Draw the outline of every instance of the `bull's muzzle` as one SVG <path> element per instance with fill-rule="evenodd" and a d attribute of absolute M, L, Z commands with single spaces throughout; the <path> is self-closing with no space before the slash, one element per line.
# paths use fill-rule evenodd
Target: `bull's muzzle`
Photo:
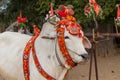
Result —
<path fill-rule="evenodd" d="M 89 55 L 87 54 L 82 54 L 81 56 L 84 60 L 88 60 L 89 59 Z"/>

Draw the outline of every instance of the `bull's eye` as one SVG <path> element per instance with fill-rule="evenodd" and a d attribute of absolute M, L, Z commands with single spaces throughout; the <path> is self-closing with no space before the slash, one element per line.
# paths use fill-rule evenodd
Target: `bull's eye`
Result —
<path fill-rule="evenodd" d="M 69 39 L 69 37 L 67 36 L 65 36 L 65 39 Z"/>

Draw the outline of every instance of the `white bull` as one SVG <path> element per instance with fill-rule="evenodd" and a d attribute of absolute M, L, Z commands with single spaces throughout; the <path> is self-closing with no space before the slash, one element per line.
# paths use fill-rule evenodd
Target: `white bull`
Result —
<path fill-rule="evenodd" d="M 31 36 L 23 34 L 12 32 L 5 32 L 0 34 L 0 75 L 4 77 L 5 80 L 24 80 L 23 63 L 23 52 L 26 44 L 29 40 L 31 37 Z M 48 22 L 43 25 L 43 28 L 40 35 L 36 40 L 35 43 L 35 47 L 37 55 L 41 64 L 43 68 L 46 72 L 57 80 L 63 80 L 64 77 L 66 73 L 69 68 L 65 63 L 65 60 L 62 55 L 58 47 L 58 45 L 56 42 L 56 29 L 55 31 L 54 25 L 53 25 Z M 84 61 L 85 58 L 84 55 L 87 54 L 87 53 L 84 47 L 90 48 L 91 46 L 91 45 L 87 38 L 80 38 L 77 36 L 69 34 L 67 30 L 65 28 L 65 32 L 64 37 L 66 37 L 65 41 L 66 43 L 67 48 L 70 55 L 75 62 L 78 63 L 82 61 Z M 40 75 L 35 66 L 32 56 L 30 56 L 30 79 L 33 80 L 47 80 L 41 75 Z M 56 58 L 56 54 L 58 55 L 60 59 L 60 62 L 65 65 L 65 67 L 61 66 L 61 65 L 59 62 L 57 56 Z M 46 39 L 41 37 L 51 37 L 55 38 L 55 39 Z M 57 51 L 57 53 L 55 52 L 55 48 Z M 57 46 L 57 50 L 56 48 L 56 45 Z"/>

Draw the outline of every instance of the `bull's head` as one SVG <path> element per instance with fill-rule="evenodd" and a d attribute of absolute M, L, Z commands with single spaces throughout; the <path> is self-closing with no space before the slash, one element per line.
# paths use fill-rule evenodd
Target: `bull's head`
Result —
<path fill-rule="evenodd" d="M 91 48 L 91 44 L 89 40 L 88 41 L 87 37 L 85 37 L 82 30 L 81 29 L 79 33 L 81 33 L 81 37 L 77 36 L 79 35 L 74 35 L 69 32 L 65 27 L 64 29 L 64 36 L 65 44 L 69 53 L 69 54 L 75 63 L 79 63 L 80 62 L 88 59 L 89 57 L 87 51 L 86 52 L 85 48 Z M 52 39 L 56 39 L 58 35 L 56 32 L 56 30 L 53 26 L 53 25 L 49 23 L 44 23 L 46 24 L 42 26 L 46 29 L 48 29 L 45 35 L 42 36 L 42 38 Z M 44 27 L 47 26 L 47 28 Z"/>
<path fill-rule="evenodd" d="M 88 41 L 87 37 L 85 37 L 81 29 L 80 32 L 82 36 L 82 37 L 77 36 L 79 35 L 74 35 L 70 34 L 66 29 L 65 31 L 65 35 L 64 33 L 65 41 L 66 45 L 69 52 L 69 53 L 74 61 L 74 62 L 78 63 L 82 61 L 87 60 L 89 57 L 87 51 L 86 52 L 85 48 L 91 48 L 91 44 L 89 40 Z"/>

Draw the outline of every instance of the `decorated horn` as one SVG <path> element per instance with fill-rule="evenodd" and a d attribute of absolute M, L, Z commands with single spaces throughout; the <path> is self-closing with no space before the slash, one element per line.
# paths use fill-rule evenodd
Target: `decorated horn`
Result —
<path fill-rule="evenodd" d="M 54 14 L 53 6 L 51 2 L 50 4 L 50 16 L 51 18 Z"/>

